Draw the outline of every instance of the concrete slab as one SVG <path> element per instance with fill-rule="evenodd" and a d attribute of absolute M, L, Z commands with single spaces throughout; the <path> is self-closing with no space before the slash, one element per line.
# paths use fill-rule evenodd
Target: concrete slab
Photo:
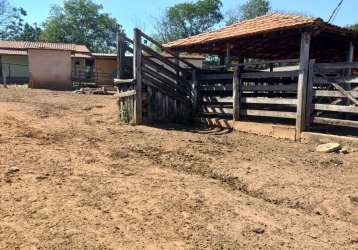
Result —
<path fill-rule="evenodd" d="M 325 143 L 338 143 L 345 147 L 354 148 L 354 149 L 358 149 L 358 138 L 354 137 L 341 136 L 324 134 L 319 133 L 307 132 L 303 132 L 301 135 L 301 142 L 304 143 L 324 144 Z"/>

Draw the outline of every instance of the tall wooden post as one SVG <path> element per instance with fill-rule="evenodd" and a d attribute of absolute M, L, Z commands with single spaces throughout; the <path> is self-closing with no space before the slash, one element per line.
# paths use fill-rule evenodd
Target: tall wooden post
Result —
<path fill-rule="evenodd" d="M 310 60 L 308 73 L 307 92 L 306 111 L 305 110 L 306 115 L 305 120 L 306 128 L 309 128 L 311 125 L 313 104 L 313 94 L 314 76 L 315 74 L 314 69 L 315 63 L 315 59 L 311 59 L 313 60 Z"/>
<path fill-rule="evenodd" d="M 233 119 L 234 121 L 238 121 L 240 120 L 241 98 L 241 85 L 240 72 L 240 68 L 238 67 L 236 67 L 234 72 L 233 79 Z"/>
<path fill-rule="evenodd" d="M 307 93 L 308 73 L 309 63 L 310 49 L 311 35 L 307 32 L 303 32 L 301 36 L 300 60 L 299 68 L 298 87 L 297 102 L 296 125 L 296 140 L 300 140 L 301 134 L 305 129 L 306 125 L 306 114 L 305 116 L 306 109 Z"/>
<path fill-rule="evenodd" d="M 119 30 L 117 33 L 117 78 L 122 79 L 124 79 L 125 57 L 125 40 L 122 34 L 121 34 Z"/>
<path fill-rule="evenodd" d="M 197 71 L 195 70 L 193 70 L 192 75 L 192 109 L 193 115 L 195 115 L 197 111 L 198 105 L 198 88 Z"/>
<path fill-rule="evenodd" d="M 231 64 L 231 47 L 228 43 L 226 50 L 225 64 L 227 65 Z"/>
<path fill-rule="evenodd" d="M 133 67 L 134 77 L 136 85 L 135 87 L 136 91 L 135 113 L 135 123 L 140 125 L 143 121 L 142 104 L 142 40 L 141 31 L 135 27 L 134 32 L 134 46 L 133 53 L 134 51 L 133 58 Z"/>
<path fill-rule="evenodd" d="M 347 61 L 348 63 L 352 63 L 354 60 L 354 46 L 353 42 L 350 42 L 349 45 L 347 56 Z M 350 70 L 349 68 L 346 73 L 347 76 L 351 76 L 352 72 L 351 68 Z M 350 91 L 352 89 L 351 84 L 352 83 L 348 83 L 347 86 L 348 89 L 346 90 Z"/>

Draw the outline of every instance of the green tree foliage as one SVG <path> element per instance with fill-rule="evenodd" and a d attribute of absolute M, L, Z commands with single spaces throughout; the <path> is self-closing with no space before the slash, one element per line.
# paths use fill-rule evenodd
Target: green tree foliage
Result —
<path fill-rule="evenodd" d="M 15 40 L 24 41 L 39 41 L 42 31 L 42 29 L 35 23 L 32 25 L 28 24 L 30 23 L 25 23 L 25 24 L 19 36 L 15 38 L 17 39 Z"/>
<path fill-rule="evenodd" d="M 115 36 L 118 29 L 123 33 L 122 26 L 118 24 L 115 18 L 112 18 L 108 13 L 102 13 L 103 7 L 102 5 L 96 4 L 90 0 L 65 0 L 63 7 L 57 5 L 52 7 L 48 18 L 44 25 L 44 29 L 41 35 L 41 40 L 49 42 L 62 42 L 82 44 L 86 45 L 91 51 L 98 52 L 109 52 L 114 51 L 116 41 Z"/>
<path fill-rule="evenodd" d="M 221 0 L 199 0 L 195 2 L 181 3 L 177 4 L 167 9 L 164 14 L 159 21 L 156 30 L 156 37 L 162 42 L 167 42 L 186 37 L 192 36 L 210 30 L 213 26 L 217 24 L 224 19 L 221 10 L 222 4 Z"/>
<path fill-rule="evenodd" d="M 358 23 L 356 24 L 354 24 L 349 27 L 350 28 L 354 30 L 358 31 Z"/>
<path fill-rule="evenodd" d="M 24 20 L 23 18 L 27 15 L 26 11 L 22 8 L 18 8 L 12 7 L 8 1 L 6 0 L 0 0 L 0 39 L 5 40 L 17 40 L 17 38 L 22 32 L 24 25 Z"/>
<path fill-rule="evenodd" d="M 233 9 L 228 11 L 227 16 L 226 24 L 228 25 L 241 21 L 245 20 L 252 19 L 259 16 L 266 15 L 271 9 L 270 1 L 268 0 L 249 0 L 244 4 L 239 6 Z"/>

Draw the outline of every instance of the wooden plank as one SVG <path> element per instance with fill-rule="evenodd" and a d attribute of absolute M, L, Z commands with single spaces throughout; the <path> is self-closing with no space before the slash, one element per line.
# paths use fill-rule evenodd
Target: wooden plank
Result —
<path fill-rule="evenodd" d="M 153 122 L 154 118 L 153 120 L 154 115 L 153 104 L 153 96 L 154 96 L 152 87 L 151 86 L 147 86 L 147 91 L 148 95 L 147 102 L 148 103 L 147 116 L 149 122 Z"/>
<path fill-rule="evenodd" d="M 114 79 L 114 84 L 117 85 L 129 85 L 134 83 L 137 81 L 134 79 Z"/>
<path fill-rule="evenodd" d="M 320 63 L 316 64 L 315 69 L 316 70 L 320 71 L 321 70 L 332 70 L 347 69 L 358 68 L 358 62 L 350 62 L 352 63 L 345 62 L 342 62 L 338 63 Z"/>
<path fill-rule="evenodd" d="M 314 123 L 321 124 L 325 124 L 338 126 L 342 126 L 358 128 L 358 121 L 346 120 L 336 119 L 328 118 L 318 117 L 314 117 L 312 121 Z"/>
<path fill-rule="evenodd" d="M 121 92 L 116 94 L 115 97 L 120 98 L 124 98 L 136 95 L 136 90 L 130 90 L 132 91 Z"/>
<path fill-rule="evenodd" d="M 315 97 L 331 97 L 342 98 L 346 98 L 346 96 L 342 93 L 340 91 L 322 90 L 314 90 L 313 93 Z M 353 97 L 358 98 L 358 91 L 348 91 Z"/>
<path fill-rule="evenodd" d="M 289 78 L 298 77 L 299 73 L 299 71 L 297 70 L 291 70 L 293 71 L 288 71 L 270 72 L 258 72 L 242 73 L 242 79 L 263 79 L 282 78 Z"/>
<path fill-rule="evenodd" d="M 184 102 L 188 104 L 190 103 L 189 99 L 185 97 L 182 95 L 180 95 L 176 92 L 166 86 L 159 81 L 155 79 L 150 78 L 148 75 L 144 75 L 143 78 L 143 83 L 156 89 L 156 91 L 160 91 L 176 100 L 178 100 Z"/>
<path fill-rule="evenodd" d="M 119 79 L 123 79 L 124 77 L 125 58 L 125 40 L 123 36 L 125 36 L 120 33 L 120 31 L 117 31 L 117 76 Z"/>
<path fill-rule="evenodd" d="M 152 77 L 160 81 L 164 84 L 165 84 L 170 88 L 172 88 L 175 92 L 176 90 L 181 92 L 181 94 L 187 94 L 188 91 L 182 86 L 177 85 L 176 82 L 170 80 L 159 73 L 156 72 L 149 68 L 145 66 L 143 66 L 143 72 L 150 75 Z"/>
<path fill-rule="evenodd" d="M 166 77 L 171 79 L 175 82 L 177 81 L 178 77 L 174 72 L 175 71 L 170 70 L 163 65 L 160 64 L 148 58 L 144 58 L 143 63 L 144 61 L 144 65 L 148 66 L 153 69 L 152 70 L 156 71 L 161 74 L 165 75 Z M 186 82 L 184 81 L 186 80 L 181 77 L 179 78 L 181 82 Z"/>
<path fill-rule="evenodd" d="M 134 31 L 134 48 L 133 63 L 133 67 L 134 79 L 136 79 L 136 90 L 137 96 L 136 94 L 135 109 L 135 123 L 137 124 L 141 124 L 143 120 L 142 103 L 142 50 L 142 46 L 141 33 L 139 29 L 135 28 Z"/>
<path fill-rule="evenodd" d="M 198 105 L 198 86 L 197 75 L 197 71 L 195 70 L 193 70 L 192 75 L 192 92 L 191 96 L 192 102 L 192 108 L 193 116 L 196 113 Z"/>
<path fill-rule="evenodd" d="M 241 112 L 242 115 L 249 116 L 255 116 L 270 117 L 281 118 L 294 119 L 296 118 L 296 114 L 293 112 L 274 111 L 262 110 L 244 109 Z"/>
<path fill-rule="evenodd" d="M 164 51 L 171 55 L 175 58 L 189 67 L 193 69 L 196 69 L 196 66 L 195 66 L 186 60 L 179 57 L 178 54 L 165 47 L 161 44 L 151 37 L 142 32 L 141 33 L 141 34 L 144 38 L 157 46 L 163 51 Z"/>
<path fill-rule="evenodd" d="M 176 71 L 181 71 L 182 69 L 177 65 L 173 62 L 167 58 L 158 53 L 152 49 L 145 45 L 142 45 L 143 50 L 151 56 L 155 58 L 170 67 Z"/>
<path fill-rule="evenodd" d="M 293 92 L 293 93 L 297 92 L 298 86 L 297 84 L 286 84 L 284 85 L 257 85 L 249 86 L 245 85 L 242 87 L 243 91 L 274 91 L 289 92 Z"/>
<path fill-rule="evenodd" d="M 335 82 L 342 83 L 358 84 L 358 77 L 356 76 L 351 76 L 337 77 L 327 80 L 327 78 L 323 77 L 319 77 L 315 76 L 314 81 L 314 83 L 319 84 L 328 84 L 333 81 Z"/>
<path fill-rule="evenodd" d="M 274 64 L 291 63 L 298 63 L 299 61 L 299 59 L 285 59 L 281 60 L 274 60 L 260 61 L 256 61 L 247 63 L 233 64 L 227 65 L 209 66 L 209 69 L 216 69 L 232 67 L 243 67 L 257 65 Z"/>
<path fill-rule="evenodd" d="M 310 33 L 304 32 L 303 31 L 301 39 L 300 60 L 299 74 L 298 81 L 297 105 L 296 120 L 296 133 L 299 140 L 301 132 L 305 131 L 306 125 L 306 113 L 305 115 L 306 109 L 307 93 L 308 77 L 309 61 L 310 49 L 311 37 Z"/>
<path fill-rule="evenodd" d="M 313 103 L 313 85 L 314 85 L 313 81 L 315 72 L 314 71 L 315 60 L 311 60 L 309 66 L 308 74 L 307 91 L 307 96 L 306 105 L 305 116 L 306 114 L 305 121 L 306 125 L 305 123 L 306 128 L 308 128 L 310 127 L 312 111 L 313 111 L 312 107 Z"/>
<path fill-rule="evenodd" d="M 357 106 L 358 106 L 358 100 L 353 97 L 350 93 L 351 92 L 347 91 L 338 84 L 333 82 L 330 83 L 339 91 L 347 98 L 351 101 Z M 348 104 L 347 102 L 346 104 Z"/>
<path fill-rule="evenodd" d="M 298 86 L 297 84 L 277 85 L 244 85 L 243 83 L 242 90 L 245 91 L 272 91 L 289 92 L 293 92 L 293 93 L 297 92 L 297 88 Z M 227 84 L 223 85 L 204 85 L 199 86 L 199 91 L 232 91 L 232 84 Z"/>
<path fill-rule="evenodd" d="M 297 105 L 297 99 L 287 98 L 276 98 L 258 97 L 246 97 L 242 98 L 242 100 L 243 103 L 252 104 L 265 104 L 282 105 Z"/>
<path fill-rule="evenodd" d="M 325 111 L 338 112 L 349 113 L 353 113 L 358 114 L 358 107 L 354 106 L 335 105 L 329 104 L 314 104 L 313 106 L 315 110 Z"/>
<path fill-rule="evenodd" d="M 203 73 L 199 75 L 198 80 L 202 81 L 215 80 L 232 80 L 233 78 L 233 73 L 229 73 L 213 74 L 203 74 Z"/>
<path fill-rule="evenodd" d="M 240 68 L 238 67 L 236 67 L 234 72 L 233 79 L 233 109 L 234 107 L 233 114 L 233 120 L 236 121 L 240 120 L 240 116 L 241 100 L 241 87 L 240 72 Z"/>

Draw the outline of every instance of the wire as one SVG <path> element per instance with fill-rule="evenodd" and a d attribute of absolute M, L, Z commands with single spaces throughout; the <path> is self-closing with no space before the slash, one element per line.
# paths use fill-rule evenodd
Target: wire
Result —
<path fill-rule="evenodd" d="M 338 14 L 341 8 L 344 1 L 345 0 L 341 0 L 338 4 L 337 6 L 332 13 L 328 21 L 328 23 L 330 23 L 334 21 Z"/>

